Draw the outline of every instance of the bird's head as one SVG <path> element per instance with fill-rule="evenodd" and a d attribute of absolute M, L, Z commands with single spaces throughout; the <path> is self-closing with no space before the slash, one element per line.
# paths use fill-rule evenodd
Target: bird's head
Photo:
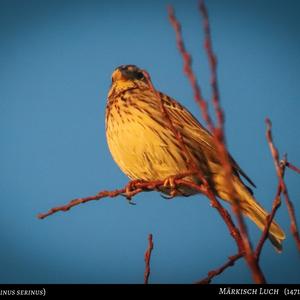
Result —
<path fill-rule="evenodd" d="M 128 90 L 137 88 L 142 90 L 144 89 L 148 89 L 151 84 L 150 76 L 145 70 L 141 69 L 134 65 L 121 65 L 114 70 L 112 74 L 112 82 L 110 90 L 108 96 L 109 98 L 114 97 L 119 94 Z"/>
<path fill-rule="evenodd" d="M 112 83 L 119 81 L 134 81 L 145 80 L 144 72 L 145 71 L 141 69 L 134 65 L 121 65 L 115 69 L 112 75 Z"/>

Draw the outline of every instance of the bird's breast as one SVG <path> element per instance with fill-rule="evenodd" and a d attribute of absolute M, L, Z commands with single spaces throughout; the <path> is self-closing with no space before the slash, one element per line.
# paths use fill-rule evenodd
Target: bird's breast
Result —
<path fill-rule="evenodd" d="M 139 103 L 120 100 L 110 104 L 109 110 L 107 110 L 106 123 L 106 132 L 108 145 L 111 153 L 115 161 L 124 173 L 132 179 L 138 179 L 149 180 L 162 179 L 180 172 L 185 167 L 185 163 L 180 154 L 180 149 L 178 149 L 178 144 L 172 133 L 164 123 L 162 114 L 159 106 L 149 105 L 140 101 Z"/>

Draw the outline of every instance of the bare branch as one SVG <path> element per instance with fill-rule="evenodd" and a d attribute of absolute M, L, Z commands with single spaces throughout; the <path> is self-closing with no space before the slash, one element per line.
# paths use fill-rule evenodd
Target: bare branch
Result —
<path fill-rule="evenodd" d="M 210 66 L 211 74 L 212 100 L 217 119 L 217 126 L 213 131 L 213 135 L 214 135 L 221 162 L 224 169 L 225 175 L 226 185 L 229 191 L 229 195 L 231 196 L 232 204 L 232 208 L 237 218 L 244 248 L 244 256 L 252 273 L 252 277 L 256 283 L 265 283 L 266 281 L 263 273 L 255 257 L 249 238 L 246 225 L 241 211 L 240 202 L 232 182 L 233 174 L 232 166 L 226 146 L 226 143 L 224 129 L 224 115 L 220 103 L 217 79 L 217 60 L 213 50 L 211 36 L 210 24 L 207 10 L 205 5 L 204 0 L 199 0 L 199 7 L 202 17 L 205 36 L 205 47 Z"/>
<path fill-rule="evenodd" d="M 145 258 L 144 256 L 145 264 L 144 280 L 144 284 L 148 284 L 149 277 L 150 275 L 150 270 L 151 272 L 150 266 L 151 254 L 154 246 L 153 243 L 153 238 L 152 234 L 149 234 L 148 239 L 148 247 L 145 253 Z"/>
<path fill-rule="evenodd" d="M 213 278 L 219 275 L 224 272 L 227 268 L 233 266 L 235 262 L 245 255 L 242 253 L 238 253 L 238 254 L 228 257 L 228 261 L 220 267 L 217 269 L 213 270 L 209 272 L 207 277 L 199 281 L 195 282 L 195 284 L 209 284 Z"/>
<path fill-rule="evenodd" d="M 204 1 L 199 0 L 199 9 L 203 19 L 203 25 L 205 36 L 204 45 L 207 55 L 211 71 L 211 75 L 212 97 L 212 102 L 216 113 L 217 119 L 217 128 L 223 128 L 224 124 L 224 114 L 220 104 L 220 100 L 219 93 L 217 78 L 217 60 L 216 56 L 213 51 L 211 35 L 210 24 L 207 9 Z"/>
<path fill-rule="evenodd" d="M 279 184 L 278 186 L 275 198 L 273 202 L 272 210 L 270 214 L 267 216 L 266 220 L 266 224 L 260 239 L 257 245 L 255 252 L 255 256 L 258 262 L 259 262 L 260 255 L 264 244 L 268 237 L 270 227 L 273 220 L 277 211 L 281 204 L 280 196 L 281 192 L 281 187 Z"/>
<path fill-rule="evenodd" d="M 191 56 L 187 51 L 185 47 L 184 42 L 182 37 L 181 26 L 175 16 L 174 9 L 169 5 L 168 10 L 169 20 L 175 31 L 176 36 L 177 46 L 181 55 L 183 59 L 184 65 L 184 72 L 188 78 L 192 87 L 194 93 L 194 97 L 196 102 L 199 106 L 202 113 L 203 118 L 207 124 L 208 128 L 213 132 L 214 125 L 212 120 L 210 117 L 208 110 L 207 102 L 203 99 L 201 90 L 199 85 L 198 85 L 196 77 L 192 69 L 192 60 Z"/>
<path fill-rule="evenodd" d="M 216 208 L 225 222 L 231 234 L 236 241 L 238 246 L 239 251 L 243 251 L 242 250 L 241 236 L 228 213 L 225 209 L 219 202 L 216 198 L 209 185 L 203 173 L 197 167 L 195 162 L 188 151 L 180 133 L 175 127 L 166 110 L 164 106 L 161 98 L 158 91 L 154 87 L 151 81 L 150 76 L 145 70 L 144 75 L 147 80 L 149 85 L 151 89 L 156 95 L 161 104 L 161 108 L 168 123 L 170 129 L 171 129 L 178 141 L 182 152 L 188 159 L 188 163 L 187 167 L 189 167 L 191 171 L 190 172 L 195 174 L 199 179 L 202 184 L 200 186 L 191 182 L 185 181 L 184 180 L 183 184 L 190 186 L 202 193 L 206 194 L 206 196 L 211 200 L 212 206 Z M 171 20 L 180 26 L 179 23 L 175 17 L 173 9 L 169 7 L 169 13 L 171 12 L 170 20 Z M 182 41 L 181 32 L 177 33 L 177 34 L 180 41 Z M 190 68 L 188 72 L 192 72 Z"/>
<path fill-rule="evenodd" d="M 168 123 L 168 125 L 171 131 L 172 131 L 179 143 L 181 152 L 186 158 L 187 163 L 187 167 L 193 171 L 191 172 L 199 172 L 200 174 L 200 170 L 198 170 L 197 166 L 193 158 L 188 150 L 180 132 L 176 128 L 173 123 L 163 103 L 163 102 L 162 98 L 159 93 L 154 87 L 151 80 L 149 73 L 144 70 L 144 75 L 147 80 L 151 90 L 156 96 L 158 101 L 160 102 L 161 110 L 164 116 Z M 201 176 L 201 181 L 205 180 L 203 175 L 199 175 Z"/>
<path fill-rule="evenodd" d="M 90 196 L 83 198 L 79 198 L 72 200 L 68 203 L 64 205 L 55 207 L 51 209 L 47 212 L 38 214 L 37 216 L 39 219 L 43 219 L 51 215 L 60 211 L 65 212 L 69 210 L 73 207 L 83 203 L 89 202 L 90 201 L 99 200 L 106 197 L 115 197 L 120 195 L 126 191 L 126 187 L 122 189 L 118 189 L 113 191 L 102 191 L 98 193 L 98 194 L 94 196 Z"/>
<path fill-rule="evenodd" d="M 278 151 L 273 142 L 272 134 L 271 130 L 272 128 L 272 124 L 269 118 L 266 118 L 267 132 L 267 139 L 270 149 L 274 162 L 279 182 L 279 185 L 284 196 L 288 211 L 290 219 L 290 229 L 296 243 L 296 245 L 299 251 L 300 251 L 300 239 L 298 230 L 297 225 L 295 213 L 294 209 L 293 204 L 290 199 L 286 185 L 283 176 L 283 172 L 281 166 L 280 168 L 279 155 Z"/>
<path fill-rule="evenodd" d="M 300 168 L 297 167 L 290 163 L 291 162 L 286 161 L 286 167 L 287 167 L 296 172 L 300 174 Z"/>

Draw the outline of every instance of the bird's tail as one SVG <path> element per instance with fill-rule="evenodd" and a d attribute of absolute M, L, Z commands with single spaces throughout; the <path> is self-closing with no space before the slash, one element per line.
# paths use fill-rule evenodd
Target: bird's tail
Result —
<path fill-rule="evenodd" d="M 261 230 L 264 230 L 266 224 L 266 220 L 268 213 L 264 209 L 255 199 L 245 185 L 241 182 L 239 178 L 235 177 L 233 181 L 233 184 L 237 194 L 241 209 L 243 214 L 250 218 Z M 282 242 L 285 238 L 285 233 L 275 221 L 272 221 L 269 230 L 269 235 L 268 237 L 271 242 L 275 248 L 278 252 L 282 252 Z M 231 202 L 228 198 L 228 194 L 226 192 L 223 196 L 219 189 L 218 192 L 220 197 Z M 227 194 L 227 197 L 224 195 Z M 225 196 L 226 198 L 222 197 Z"/>

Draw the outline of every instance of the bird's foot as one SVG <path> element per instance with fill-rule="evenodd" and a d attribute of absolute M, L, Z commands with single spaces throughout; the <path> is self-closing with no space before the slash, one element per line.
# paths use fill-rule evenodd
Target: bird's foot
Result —
<path fill-rule="evenodd" d="M 161 195 L 163 198 L 168 199 L 168 200 L 182 194 L 177 190 L 177 187 L 175 183 L 176 177 L 177 176 L 171 176 L 164 180 L 163 187 L 169 189 L 169 195 L 167 196 Z"/>
<path fill-rule="evenodd" d="M 161 197 L 167 200 L 170 200 L 177 196 L 178 195 L 176 192 L 176 196 L 174 193 L 173 195 L 171 191 L 170 195 L 166 195 L 160 194 Z"/>
<path fill-rule="evenodd" d="M 171 176 L 169 177 L 164 180 L 163 187 L 167 187 L 173 189 L 176 187 L 175 180 L 176 179 L 175 176 Z"/>
<path fill-rule="evenodd" d="M 132 202 L 132 198 L 135 194 L 139 193 L 142 189 L 138 187 L 138 184 L 143 182 L 143 180 L 132 180 L 127 184 L 125 189 L 125 193 L 123 194 L 129 202 L 129 204 L 136 205 L 136 203 Z"/>
<path fill-rule="evenodd" d="M 138 189 L 138 184 L 145 182 L 142 180 L 133 180 L 129 182 L 126 186 L 125 193 L 129 193 L 137 189 Z"/>

